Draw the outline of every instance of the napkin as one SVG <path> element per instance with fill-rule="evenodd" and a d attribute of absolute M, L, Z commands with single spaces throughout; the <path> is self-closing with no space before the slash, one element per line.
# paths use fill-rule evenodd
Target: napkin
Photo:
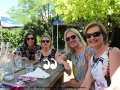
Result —
<path fill-rule="evenodd" d="M 41 78 L 45 79 L 49 77 L 51 75 L 47 73 L 40 68 L 38 66 L 35 70 L 35 71 L 28 73 L 24 75 L 21 76 L 28 76 L 36 78 Z"/>

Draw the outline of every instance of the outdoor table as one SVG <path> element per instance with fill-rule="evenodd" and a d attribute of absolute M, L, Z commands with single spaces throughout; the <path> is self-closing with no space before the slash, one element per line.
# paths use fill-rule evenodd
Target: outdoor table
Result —
<path fill-rule="evenodd" d="M 42 79 L 38 78 L 37 81 L 31 82 L 24 82 L 25 88 L 25 90 L 51 90 L 49 89 L 54 90 L 59 90 L 61 86 L 61 85 L 63 82 L 64 70 L 64 66 L 59 64 L 57 64 L 57 68 L 55 69 L 50 69 L 50 68 L 44 71 L 50 74 L 50 77 L 46 78 L 47 79 Z M 25 66 L 25 61 L 23 61 L 23 67 L 18 70 L 15 70 L 15 78 L 14 79 L 9 81 L 4 80 L 2 81 L 8 82 L 14 84 L 16 83 L 17 78 L 19 75 L 23 75 L 26 74 L 25 68 L 24 64 Z M 35 70 L 38 65 L 38 62 L 31 60 L 30 60 L 26 63 L 32 63 L 34 68 Z M 37 74 L 41 74 L 43 73 L 39 73 Z"/>

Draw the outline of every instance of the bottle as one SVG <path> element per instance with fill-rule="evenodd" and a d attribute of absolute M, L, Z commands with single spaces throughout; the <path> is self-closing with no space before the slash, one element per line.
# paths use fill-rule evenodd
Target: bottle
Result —
<path fill-rule="evenodd" d="M 9 52 L 9 47 L 7 45 L 6 49 L 5 54 L 3 58 L 5 66 L 5 75 L 4 79 L 7 80 L 12 80 L 14 77 L 14 65 L 12 59 L 12 53 Z"/>

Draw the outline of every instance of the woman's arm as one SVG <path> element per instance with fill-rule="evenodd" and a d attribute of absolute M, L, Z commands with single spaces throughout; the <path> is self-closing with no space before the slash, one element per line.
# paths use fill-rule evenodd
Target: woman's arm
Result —
<path fill-rule="evenodd" d="M 93 79 L 91 73 L 91 66 L 90 61 L 89 59 L 88 70 L 86 74 L 85 78 L 82 84 L 79 89 L 80 90 L 89 90 L 90 87 L 92 82 L 93 82 Z"/>
<path fill-rule="evenodd" d="M 58 64 L 60 64 L 64 65 L 66 73 L 69 75 L 71 75 L 71 69 L 69 63 L 67 63 L 67 59 L 68 60 L 64 54 L 62 54 L 62 55 L 56 58 L 55 60 L 56 60 Z"/>
<path fill-rule="evenodd" d="M 112 88 L 109 90 L 113 90 L 113 86 L 114 87 L 118 85 L 119 87 L 120 83 L 120 50 L 117 48 L 113 48 L 110 52 L 109 56 L 110 66 L 110 72 L 111 84 L 109 88 Z"/>
<path fill-rule="evenodd" d="M 59 55 L 58 51 L 56 51 L 55 56 L 55 61 L 59 56 Z"/>

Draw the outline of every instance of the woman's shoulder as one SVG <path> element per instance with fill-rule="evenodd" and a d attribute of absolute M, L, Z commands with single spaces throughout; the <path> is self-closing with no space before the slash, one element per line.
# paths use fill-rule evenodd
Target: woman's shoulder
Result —
<path fill-rule="evenodd" d="M 111 48 L 110 53 L 114 55 L 116 54 L 120 54 L 120 49 L 116 47 L 111 47 L 113 48 L 109 47 Z"/>
<path fill-rule="evenodd" d="M 52 53 L 56 53 L 58 51 L 56 49 L 52 49 L 51 51 Z"/>

